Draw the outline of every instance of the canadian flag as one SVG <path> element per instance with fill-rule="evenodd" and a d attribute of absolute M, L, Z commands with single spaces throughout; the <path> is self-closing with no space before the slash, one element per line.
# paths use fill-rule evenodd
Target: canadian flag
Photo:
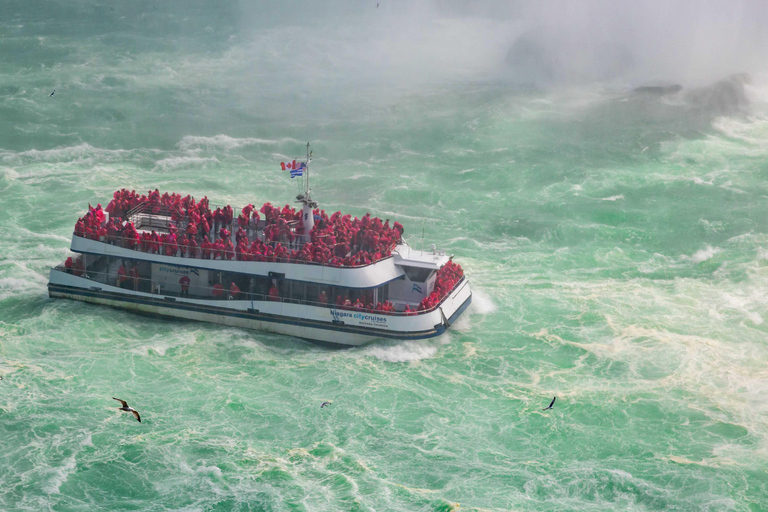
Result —
<path fill-rule="evenodd" d="M 281 167 L 283 171 L 288 170 L 298 169 L 298 166 L 295 160 L 291 161 L 293 162 L 281 162 Z"/>

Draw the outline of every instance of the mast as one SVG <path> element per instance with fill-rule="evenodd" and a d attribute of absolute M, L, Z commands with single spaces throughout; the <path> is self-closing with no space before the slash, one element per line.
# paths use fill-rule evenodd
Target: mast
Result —
<path fill-rule="evenodd" d="M 310 241 L 310 233 L 314 225 L 313 209 L 318 207 L 317 203 L 311 200 L 311 191 L 309 187 L 309 170 L 312 154 L 310 150 L 310 142 L 307 143 L 306 164 L 304 169 L 305 177 L 305 190 L 303 195 L 296 196 L 297 202 L 303 203 L 302 212 L 302 224 L 304 228 L 303 238 L 305 243 Z"/>
<path fill-rule="evenodd" d="M 306 166 L 305 170 L 306 174 L 305 179 L 305 197 L 308 201 L 310 199 L 309 176 L 309 170 L 311 158 L 310 145 L 308 141 L 307 145 L 306 160 Z"/>

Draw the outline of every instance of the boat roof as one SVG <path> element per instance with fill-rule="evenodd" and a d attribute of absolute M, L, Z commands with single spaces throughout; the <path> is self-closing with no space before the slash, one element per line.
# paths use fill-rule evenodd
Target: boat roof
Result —
<path fill-rule="evenodd" d="M 401 266 L 406 266 L 433 269 L 439 269 L 451 259 L 443 250 L 437 250 L 434 247 L 428 250 L 416 250 L 404 243 L 396 246 L 392 253 L 394 258 L 394 264 Z"/>

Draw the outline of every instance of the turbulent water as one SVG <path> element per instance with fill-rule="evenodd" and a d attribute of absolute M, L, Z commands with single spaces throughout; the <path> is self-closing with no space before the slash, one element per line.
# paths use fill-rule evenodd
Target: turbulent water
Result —
<path fill-rule="evenodd" d="M 768 390 L 768 141 L 767 90 L 758 73 L 747 86 L 748 108 L 726 113 L 678 98 L 639 96 L 601 84 L 543 89 L 516 86 L 489 71 L 505 52 L 462 52 L 454 19 L 424 26 L 413 48 L 373 17 L 373 6 L 356 7 L 348 18 L 300 23 L 301 13 L 249 8 L 230 2 L 47 2 L 44 8 L 19 0 L 0 8 L 0 389 L 0 510 L 768 510 Z M 114 190 L 158 188 L 236 205 L 289 202 L 297 186 L 279 169 L 279 161 L 300 156 L 307 141 L 314 143 L 313 194 L 325 209 L 400 220 L 412 245 L 436 243 L 456 256 L 474 288 L 473 305 L 447 335 L 427 341 L 380 342 L 348 350 L 331 350 L 298 339 L 213 325 L 149 319 L 113 309 L 47 297 L 47 271 L 67 257 L 72 228 L 89 204 L 106 203 Z M 502 22 L 473 20 L 461 30 L 496 38 Z M 115 395 L 141 411 L 143 423 L 116 409 Z M 553 396 L 559 397 L 552 411 L 542 412 Z"/>

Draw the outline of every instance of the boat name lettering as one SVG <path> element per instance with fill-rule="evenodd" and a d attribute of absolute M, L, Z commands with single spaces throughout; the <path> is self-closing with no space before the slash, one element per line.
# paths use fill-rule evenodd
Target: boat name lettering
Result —
<path fill-rule="evenodd" d="M 386 323 L 387 321 L 386 317 L 356 312 L 342 311 L 331 309 L 331 313 L 335 320 L 339 320 L 343 318 L 353 318 L 358 320 L 374 322 L 379 323 Z"/>
<path fill-rule="evenodd" d="M 173 267 L 159 266 L 157 271 L 171 274 L 182 275 L 189 275 L 191 274 L 199 276 L 199 272 L 197 269 L 191 268 L 182 269 L 182 268 Z"/>

